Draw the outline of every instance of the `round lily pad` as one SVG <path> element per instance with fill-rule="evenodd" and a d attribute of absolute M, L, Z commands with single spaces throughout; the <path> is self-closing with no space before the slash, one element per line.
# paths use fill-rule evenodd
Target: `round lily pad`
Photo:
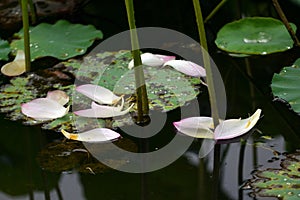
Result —
<path fill-rule="evenodd" d="M 246 54 L 253 55 L 264 55 L 272 53 L 285 51 L 293 47 L 293 41 L 283 23 L 277 19 L 265 17 L 253 17 L 249 18 L 246 18 L 226 24 L 225 26 L 221 28 L 217 35 L 215 42 L 218 47 L 223 50 L 230 53 Z M 291 23 L 293 30 L 296 30 L 296 26 Z"/>
<path fill-rule="evenodd" d="M 271 84 L 272 90 L 274 95 L 279 97 L 287 101 L 291 106 L 294 110 L 296 112 L 300 113 L 300 78 L 299 80 L 300 74 L 300 59 L 298 59 L 292 66 L 288 67 L 284 67 L 279 74 L 275 74 L 272 80 L 272 86 Z"/>
<path fill-rule="evenodd" d="M 103 37 L 102 32 L 91 25 L 72 24 L 65 20 L 60 20 L 53 24 L 42 23 L 34 27 L 30 27 L 30 41 L 31 59 L 34 60 L 41 57 L 49 56 L 64 60 L 75 56 L 84 54 L 89 46 L 92 44 L 95 39 L 100 39 Z M 15 40 L 11 43 L 11 47 L 16 50 L 24 49 L 23 30 L 15 35 L 21 39 Z"/>

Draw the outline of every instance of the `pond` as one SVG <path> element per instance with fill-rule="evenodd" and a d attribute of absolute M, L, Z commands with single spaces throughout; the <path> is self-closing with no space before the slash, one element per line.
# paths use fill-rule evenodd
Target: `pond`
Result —
<path fill-rule="evenodd" d="M 91 200 L 96 199 L 117 200 L 204 199 L 235 200 L 272 199 L 300 199 L 298 174 L 300 167 L 299 145 L 300 139 L 300 116 L 287 101 L 273 95 L 271 85 L 274 76 L 287 66 L 291 66 L 300 56 L 299 47 L 294 47 L 282 52 L 273 52 L 267 55 L 239 55 L 219 49 L 214 42 L 221 27 L 237 18 L 242 13 L 247 16 L 259 16 L 278 17 L 270 1 L 263 1 L 256 5 L 251 1 L 228 1 L 206 26 L 208 43 L 210 47 L 210 55 L 220 72 L 226 92 L 226 98 L 224 102 L 226 109 L 226 119 L 245 119 L 254 113 L 258 107 L 263 111 L 256 125 L 247 135 L 231 140 L 225 140 L 211 146 L 208 139 L 192 138 L 177 131 L 172 122 L 182 120 L 182 115 L 194 116 L 194 105 L 198 105 L 201 116 L 211 116 L 208 88 L 197 78 L 187 78 L 195 88 L 197 98 L 187 98 L 187 102 L 179 107 L 175 103 L 167 106 L 163 105 L 164 99 L 157 103 L 150 106 L 151 127 L 141 127 L 122 119 L 116 123 L 106 120 L 83 122 L 86 126 L 105 125 L 120 133 L 123 137 L 108 143 L 89 143 L 66 139 L 57 129 L 80 130 L 81 126 L 68 127 L 67 123 L 45 126 L 29 120 L 26 125 L 22 124 L 23 119 L 16 114 L 9 116 L 4 113 L 0 115 L 1 136 L 0 145 L 0 200 L 44 199 L 48 200 L 59 199 Z M 93 49 L 102 43 L 100 39 L 87 49 L 87 54 L 81 54 L 66 63 L 64 58 L 54 58 L 38 59 L 32 62 L 33 72 L 28 77 L 36 77 L 30 81 L 33 87 L 19 89 L 28 95 L 21 98 L 35 98 L 45 95 L 49 89 L 62 88 L 71 91 L 73 84 L 89 82 L 100 74 L 114 73 L 112 79 L 123 77 L 123 72 L 108 67 L 106 72 L 93 71 L 91 63 L 96 62 L 109 66 L 128 65 L 128 52 L 115 53 L 105 52 L 96 58 L 84 58 L 90 68 L 78 70 L 80 78 L 75 80 L 74 70 L 84 55 L 93 55 Z M 193 4 L 179 1 L 171 2 L 151 1 L 135 2 L 137 27 L 149 26 L 164 27 L 179 31 L 197 40 L 198 36 L 196 23 L 190 19 L 194 19 Z M 103 32 L 103 40 L 128 29 L 126 11 L 124 2 L 118 2 L 80 1 L 75 10 L 64 13 L 62 8 L 56 17 L 46 16 L 45 22 L 64 18 L 74 23 L 91 24 Z M 158 152 L 175 139 L 189 138 L 187 147 L 178 146 L 162 158 L 166 159 L 176 157 L 173 161 L 162 167 L 142 173 L 122 171 L 123 166 L 130 165 L 132 161 L 130 156 L 119 155 L 109 144 L 113 145 L 132 153 Z M 171 68 L 160 69 L 159 73 L 146 68 L 146 81 L 151 80 L 149 90 L 161 97 L 172 99 L 167 94 L 169 90 L 157 90 L 161 85 L 152 85 L 159 77 L 167 76 L 178 88 L 182 87 L 180 80 L 173 80 Z M 147 169 L 147 165 L 167 162 L 158 156 L 142 158 L 137 169 Z M 85 109 L 91 101 L 74 95 L 72 109 Z M 202 2 L 205 17 L 220 1 Z M 152 137 L 138 138 L 139 134 L 155 130 L 158 126 L 157 134 Z M 299 27 L 297 15 L 293 12 L 287 12 L 287 17 Z M 1 87 L 15 79 L 1 74 Z M 166 54 L 165 50 L 146 48 L 141 51 Z M 207 155 L 199 158 L 199 151 L 207 143 Z M 96 80 L 109 88 L 110 77 Z M 118 84 L 126 88 L 134 74 L 129 74 L 129 78 Z M 297 5 L 291 0 L 283 8 L 292 10 Z M 125 101 L 131 98 L 123 89 L 113 91 L 125 95 Z M 273 192 L 272 188 L 280 188 L 279 194 L 274 191 L 275 195 L 266 195 L 266 191 Z M 9 40 L 11 36 L 8 30 L 0 36 Z M 264 183 L 268 184 L 271 179 L 275 182 L 261 188 L 257 184 Z M 71 116 L 71 121 L 76 124 L 78 119 Z M 270 178 L 262 173 L 271 171 Z M 165 42 L 166 48 L 175 44 Z M 167 112 L 159 112 L 154 105 Z M 149 95 L 150 102 L 157 97 Z M 158 7 L 153 11 L 153 5 L 162 5 Z M 53 88 L 57 80 L 62 81 Z M 223 19 L 224 12 L 229 19 Z M 38 70 L 38 65 L 45 66 Z M 94 30 L 93 34 L 100 34 Z M 56 66 L 50 70 L 46 68 Z M 191 93 L 184 93 L 187 97 Z M 9 95 L 9 99 L 16 98 Z M 126 108 L 131 106 L 125 103 Z M 1 65 L 8 61 L 2 61 Z"/>

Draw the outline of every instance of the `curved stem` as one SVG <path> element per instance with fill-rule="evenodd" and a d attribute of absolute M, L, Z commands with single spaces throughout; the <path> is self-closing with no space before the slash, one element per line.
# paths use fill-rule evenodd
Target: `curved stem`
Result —
<path fill-rule="evenodd" d="M 125 0 L 127 14 L 130 30 L 131 40 L 132 50 L 132 54 L 134 61 L 135 83 L 136 87 L 137 105 L 138 110 L 137 121 L 138 123 L 142 123 L 146 122 L 144 117 L 149 114 L 149 109 L 147 93 L 142 63 L 140 55 L 138 37 L 135 24 L 134 11 L 133 0 Z"/>

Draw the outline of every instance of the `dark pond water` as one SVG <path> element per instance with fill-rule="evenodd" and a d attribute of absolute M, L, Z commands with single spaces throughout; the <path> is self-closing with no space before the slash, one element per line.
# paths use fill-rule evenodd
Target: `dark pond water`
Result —
<path fill-rule="evenodd" d="M 80 171 L 82 162 L 77 162 L 76 157 L 85 160 L 91 159 L 80 144 L 76 143 L 79 154 L 75 154 L 75 159 L 61 163 L 55 160 L 56 156 L 47 154 L 50 167 L 45 168 L 45 164 L 41 161 L 41 156 L 45 149 L 54 148 L 65 142 L 59 133 L 42 131 L 39 127 L 30 127 L 24 126 L 17 122 L 12 122 L 5 119 L 4 115 L 0 116 L 1 137 L 0 144 L 0 200 L 42 199 L 87 200 L 101 199 L 110 200 L 132 200 L 136 199 L 151 200 L 159 200 L 180 199 L 184 200 L 197 199 L 214 199 L 231 200 L 241 199 L 248 200 L 261 198 L 252 196 L 251 191 L 245 183 L 252 178 L 252 172 L 257 169 L 278 168 L 284 152 L 294 152 L 299 147 L 300 133 L 300 117 L 289 109 L 288 105 L 281 101 L 274 101 L 269 85 L 274 73 L 284 66 L 292 63 L 299 54 L 298 49 L 281 54 L 246 59 L 242 58 L 231 58 L 215 50 L 213 57 L 222 75 L 226 88 L 228 105 L 227 114 L 228 118 L 246 117 L 257 108 L 263 109 L 263 116 L 257 125 L 256 129 L 243 145 L 239 142 L 221 145 L 221 158 L 219 182 L 219 189 L 216 196 L 217 186 L 212 178 L 213 170 L 213 152 L 203 159 L 199 160 L 197 154 L 202 142 L 196 139 L 187 152 L 172 164 L 158 171 L 142 174 L 134 174 L 99 168 L 100 173 L 95 173 L 92 167 L 86 167 Z M 156 15 L 151 12 L 152 4 L 160 4 L 161 1 L 145 1 L 145 3 L 137 3 L 141 10 L 137 12 L 137 25 L 142 26 L 159 26 L 173 28 L 192 36 L 197 37 L 194 22 L 186 19 L 193 19 L 186 10 L 193 14 L 190 3 L 181 7 L 175 6 L 176 2 L 167 7 L 171 2 L 164 2 L 162 6 L 157 8 Z M 114 3 L 107 1 L 105 5 L 97 1 L 93 1 L 86 7 L 89 11 L 84 20 L 96 25 L 108 36 L 127 29 L 127 23 L 124 9 L 120 9 L 123 2 Z M 207 95 L 205 92 L 197 98 L 205 114 L 209 115 L 207 108 Z M 160 16 L 174 16 L 174 9 L 181 13 L 170 22 Z M 153 150 L 163 145 L 161 141 L 150 141 Z M 178 110 L 170 113 L 170 121 L 178 118 Z M 62 149 L 60 156 L 64 158 L 73 154 Z M 174 134 L 174 127 L 168 127 L 165 134 Z M 217 26 L 212 28 L 213 30 L 224 23 L 224 19 L 218 21 Z M 229 12 L 229 16 L 234 17 L 237 12 Z M 247 71 L 247 66 L 251 66 L 251 75 Z M 162 136 L 163 141 L 168 141 L 167 136 Z M 264 137 L 269 135 L 271 139 Z"/>

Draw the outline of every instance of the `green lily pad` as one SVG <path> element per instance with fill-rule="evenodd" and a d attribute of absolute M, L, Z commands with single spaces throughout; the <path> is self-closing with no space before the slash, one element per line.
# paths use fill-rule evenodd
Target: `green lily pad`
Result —
<path fill-rule="evenodd" d="M 283 23 L 276 19 L 265 17 L 253 17 L 249 18 L 246 18 L 236 21 L 227 24 L 220 29 L 217 35 L 217 39 L 215 41 L 216 45 L 221 49 L 227 52 L 239 54 L 260 55 L 264 55 L 272 53 L 285 51 L 293 47 L 293 41 L 290 36 Z M 296 30 L 296 26 L 291 23 L 293 30 Z"/>
<path fill-rule="evenodd" d="M 84 82 L 95 84 L 108 88 L 118 95 L 133 95 L 135 91 L 134 70 L 128 70 L 128 64 L 131 59 L 131 53 L 128 51 L 120 51 L 118 52 L 106 52 L 90 57 L 86 57 L 82 63 L 74 60 L 65 64 L 68 66 L 79 69 L 76 74 L 77 79 Z M 166 67 L 162 68 L 145 66 L 144 70 L 150 109 L 162 111 L 164 112 L 172 110 L 183 105 L 187 102 L 195 98 L 199 93 L 198 85 L 202 82 L 199 78 L 189 77 L 171 68 Z"/>
<path fill-rule="evenodd" d="M 96 29 L 91 25 L 72 24 L 67 21 L 63 20 L 59 20 L 54 24 L 41 23 L 35 27 L 30 27 L 30 39 L 31 59 L 34 60 L 41 57 L 49 56 L 64 60 L 75 56 L 84 54 L 89 46 L 92 44 L 95 39 L 101 39 L 103 36 L 101 31 Z M 24 49 L 23 30 L 15 35 L 21 39 L 17 40 L 14 40 L 11 44 L 12 49 L 18 50 L 19 49 Z"/>
<path fill-rule="evenodd" d="M 8 54 L 9 54 L 11 50 L 8 42 L 4 40 L 1 40 L 0 38 L 0 60 L 4 60 L 7 61 L 8 59 Z"/>
<path fill-rule="evenodd" d="M 299 80 L 300 74 L 300 59 L 298 59 L 292 66 L 288 67 L 284 67 L 279 74 L 275 74 L 272 80 L 272 85 L 271 83 L 272 90 L 274 95 L 279 97 L 287 101 L 291 106 L 294 110 L 294 111 L 299 113 L 300 111 L 300 78 Z"/>
<path fill-rule="evenodd" d="M 111 119 L 99 119 L 87 118 L 76 116 L 71 112 L 61 118 L 46 122 L 34 120 L 25 116 L 21 112 L 21 104 L 28 102 L 36 98 L 45 97 L 48 91 L 59 89 L 64 91 L 71 97 L 69 103 L 74 110 L 90 108 L 91 100 L 79 93 L 74 91 L 75 86 L 73 78 L 75 77 L 78 81 L 101 85 L 113 91 L 118 95 L 125 95 L 126 101 L 134 101 L 134 77 L 133 70 L 129 70 L 127 66 L 131 59 L 131 55 L 130 51 L 120 51 L 118 52 L 105 52 L 84 58 L 84 61 L 78 61 L 73 59 L 59 64 L 50 69 L 40 70 L 36 72 L 31 72 L 19 77 L 12 78 L 10 84 L 3 85 L 0 89 L 0 113 L 7 113 L 6 117 L 12 120 L 20 120 L 27 125 L 31 125 L 42 124 L 43 129 L 59 131 L 63 129 L 70 131 L 82 131 L 99 127 L 120 127 L 126 125 L 131 125 L 134 123 L 129 114 Z M 172 68 L 164 68 L 162 69 L 150 67 L 145 67 L 145 76 L 148 89 L 147 90 L 149 97 L 150 109 L 166 112 L 176 108 L 195 98 L 200 92 L 198 85 L 202 82 L 199 78 L 194 78 L 186 76 L 176 71 Z M 126 103 L 127 107 L 130 104 Z"/>
<path fill-rule="evenodd" d="M 300 169 L 300 152 L 296 152 L 298 153 L 288 155 L 287 158 L 282 161 L 281 165 L 283 169 L 269 169 L 261 171 L 257 171 L 255 174 L 255 178 L 252 181 L 251 185 L 255 191 L 255 195 L 256 194 L 260 196 L 275 197 L 282 200 L 295 200 L 300 198 L 300 177 L 299 173 Z"/>

